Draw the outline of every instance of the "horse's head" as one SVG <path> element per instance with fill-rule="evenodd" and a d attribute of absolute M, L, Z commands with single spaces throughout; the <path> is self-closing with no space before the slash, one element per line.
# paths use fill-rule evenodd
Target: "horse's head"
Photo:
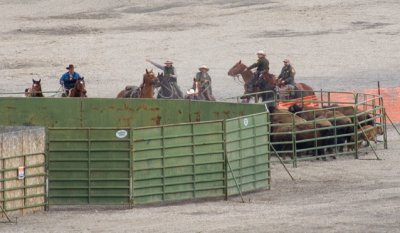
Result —
<path fill-rule="evenodd" d="M 147 70 L 146 68 L 146 72 L 143 76 L 143 83 L 145 84 L 152 85 L 157 83 L 158 81 L 158 76 L 156 77 L 153 71 L 154 70 Z"/>
<path fill-rule="evenodd" d="M 32 79 L 32 91 L 41 91 L 41 79 L 38 80 Z"/>
<path fill-rule="evenodd" d="M 294 113 L 298 112 L 303 111 L 303 106 L 298 104 L 295 104 L 291 105 L 288 109 L 288 111 Z"/>
<path fill-rule="evenodd" d="M 85 82 L 84 77 L 80 77 L 82 78 L 78 78 L 75 83 L 75 87 L 74 88 L 78 91 L 84 93 L 86 93 Z"/>
<path fill-rule="evenodd" d="M 228 71 L 228 75 L 233 77 L 237 76 L 242 73 L 243 73 L 243 72 L 246 68 L 247 66 L 242 63 L 241 60 L 238 62 Z"/>

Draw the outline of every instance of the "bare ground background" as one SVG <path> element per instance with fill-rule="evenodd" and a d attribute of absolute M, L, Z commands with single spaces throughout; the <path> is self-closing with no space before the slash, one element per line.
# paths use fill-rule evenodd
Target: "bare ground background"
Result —
<path fill-rule="evenodd" d="M 266 51 L 273 73 L 279 73 L 284 58 L 291 59 L 297 71 L 297 81 L 307 83 L 316 89 L 344 90 L 376 87 L 376 81 L 381 80 L 383 86 L 399 86 L 400 32 L 399 0 L 357 0 L 353 1 L 335 0 L 331 1 L 321 0 L 303 1 L 230 0 L 171 1 L 151 0 L 147 1 L 127 0 L 112 1 L 102 0 L 71 1 L 51 0 L 22 0 L 16 1 L 0 0 L 0 61 L 1 81 L 0 92 L 19 92 L 31 85 L 31 78 L 42 78 L 44 91 L 58 91 L 58 80 L 69 63 L 76 64 L 78 72 L 87 78 L 88 95 L 92 97 L 114 97 L 126 84 L 139 84 L 145 69 L 152 66 L 144 61 L 147 57 L 160 62 L 172 58 L 178 71 L 180 87 L 188 89 L 198 67 L 203 64 L 210 66 L 216 98 L 241 95 L 243 87 L 235 83 L 227 75 L 228 69 L 241 58 L 246 65 L 256 61 L 255 51 L 262 49 Z"/>
<path fill-rule="evenodd" d="M 400 2 L 396 0 L 357 0 L 265 1 L 257 0 L 239 1 L 235 0 L 165 1 L 157 0 L 141 1 L 73 0 L 69 1 L 53 0 L 0 0 L 0 64 L 1 78 L 0 93 L 22 91 L 31 84 L 31 78 L 42 78 L 44 92 L 58 90 L 58 80 L 68 63 L 74 63 L 81 74 L 86 77 L 89 97 L 114 97 L 126 84 L 139 84 L 144 68 L 152 68 L 144 59 L 149 58 L 161 62 L 168 58 L 174 60 L 179 74 L 179 84 L 184 89 L 189 87 L 198 66 L 205 64 L 209 66 L 213 81 L 214 94 L 219 98 L 242 94 L 242 87 L 231 80 L 226 74 L 228 69 L 241 58 L 247 65 L 255 61 L 255 52 L 260 49 L 266 49 L 273 73 L 279 73 L 283 58 L 291 58 L 297 71 L 297 81 L 306 82 L 316 89 L 343 90 L 374 88 L 378 79 L 386 87 L 399 86 L 400 32 Z M 279 164 L 274 164 L 272 190 L 248 195 L 249 203 L 241 204 L 238 199 L 223 201 L 123 210 L 53 211 L 20 218 L 18 225 L 0 224 L 0 232 L 400 232 L 400 179 L 399 136 L 389 131 L 390 151 L 378 150 L 383 161 L 367 160 L 354 160 L 350 156 L 327 162 L 301 162 L 298 168 L 290 170 L 298 181 L 292 183 Z M 361 158 L 373 158 L 371 153 Z"/>

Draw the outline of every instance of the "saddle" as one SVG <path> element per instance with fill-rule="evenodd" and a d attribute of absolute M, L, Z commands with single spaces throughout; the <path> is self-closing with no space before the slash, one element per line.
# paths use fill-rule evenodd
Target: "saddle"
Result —
<path fill-rule="evenodd" d="M 126 98 L 140 98 L 141 94 L 141 88 L 137 86 L 127 86 L 125 87 L 124 96 Z"/>

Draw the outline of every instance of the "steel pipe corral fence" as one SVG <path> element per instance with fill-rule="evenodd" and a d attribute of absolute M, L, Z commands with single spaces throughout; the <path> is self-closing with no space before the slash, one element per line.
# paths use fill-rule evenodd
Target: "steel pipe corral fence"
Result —
<path fill-rule="evenodd" d="M 335 112 L 339 110 L 334 104 L 352 106 L 354 110 L 347 116 L 352 121 L 345 124 L 335 124 L 346 117 L 334 115 L 328 119 L 334 125 L 323 128 L 317 128 L 320 120 L 308 121 L 305 128 L 296 128 L 295 116 L 302 113 L 290 114 L 290 122 L 283 124 L 271 124 L 269 118 L 277 115 L 268 113 L 265 106 L 272 103 L 254 104 L 241 104 L 180 100 L 176 101 L 168 100 L 91 99 L 31 98 L 0 98 L 0 108 L 3 112 L 0 124 L 11 125 L 40 125 L 48 127 L 47 134 L 48 201 L 49 205 L 82 205 L 113 204 L 136 205 L 208 198 L 227 198 L 231 195 L 242 195 L 242 193 L 270 187 L 270 164 L 269 149 L 272 144 L 280 155 L 290 154 L 293 158 L 289 161 L 296 167 L 298 161 L 347 154 L 352 154 L 357 158 L 359 149 L 357 145 L 361 138 L 360 126 L 369 123 L 374 125 L 373 131 L 379 126 L 386 129 L 385 115 L 382 97 L 374 95 L 351 93 L 343 93 L 353 99 L 349 101 L 335 100 L 333 92 L 316 92 L 317 98 L 304 98 L 293 100 L 278 100 L 278 103 L 311 103 Z M 270 142 L 270 138 L 280 134 L 289 134 L 288 141 Z M 286 127 L 286 131 L 279 133 L 269 130 L 278 127 Z M 349 147 L 353 146 L 354 151 L 341 150 L 342 146 Z M 340 133 L 342 128 L 351 128 L 352 132 Z M 308 134 L 313 136 L 301 138 L 301 134 Z M 311 114 L 316 115 L 320 110 L 312 110 Z M 334 143 L 326 144 L 321 142 L 333 140 Z M 384 143 L 386 148 L 386 130 L 385 130 Z M 323 130 L 332 132 L 322 135 Z M 323 150 L 325 154 L 315 154 Z M 363 119 L 363 115 L 371 116 Z M 348 139 L 340 141 L 344 136 Z"/>
<path fill-rule="evenodd" d="M 275 142 L 271 138 L 271 145 L 277 148 L 278 154 L 282 157 L 291 157 L 290 162 L 296 167 L 297 161 L 306 160 L 311 160 L 330 157 L 334 158 L 341 155 L 353 155 L 358 158 L 358 152 L 368 150 L 368 147 L 360 148 L 362 142 L 365 134 L 371 133 L 375 134 L 382 129 L 383 133 L 382 139 L 375 147 L 381 143 L 386 150 L 387 146 L 386 119 L 382 96 L 370 94 L 346 92 L 316 91 L 316 98 L 312 99 L 307 99 L 303 98 L 291 100 L 279 100 L 277 105 L 286 110 L 290 106 L 296 103 L 305 106 L 318 106 L 320 109 L 301 111 L 294 114 L 282 113 L 271 113 L 271 117 L 285 115 L 292 120 L 287 123 L 270 124 L 272 128 L 271 135 L 272 138 L 291 133 L 292 137 L 286 137 L 286 141 Z M 304 114 L 310 114 L 315 117 L 319 113 L 327 110 L 332 111 L 334 116 L 326 118 L 311 120 L 304 123 L 300 123 L 296 122 L 296 116 Z M 343 106 L 347 106 L 352 111 L 344 116 L 338 114 Z M 327 120 L 333 126 L 325 127 L 317 126 Z M 362 128 L 366 125 L 371 125 L 372 127 Z M 367 146 L 372 146 L 369 141 Z M 281 132 L 274 132 L 274 128 L 276 130 Z M 349 123 L 348 119 L 352 120 Z"/>

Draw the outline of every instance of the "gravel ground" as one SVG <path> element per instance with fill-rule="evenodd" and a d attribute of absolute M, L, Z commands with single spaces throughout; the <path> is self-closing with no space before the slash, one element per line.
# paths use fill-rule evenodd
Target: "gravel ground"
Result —
<path fill-rule="evenodd" d="M 240 58 L 246 65 L 256 61 L 255 52 L 261 49 L 266 50 L 272 73 L 280 73 L 283 58 L 290 58 L 297 71 L 296 81 L 307 83 L 316 90 L 346 90 L 375 88 L 379 79 L 383 87 L 400 86 L 400 81 L 397 77 L 400 71 L 398 63 L 400 56 L 400 13 L 400 2 L 396 0 L 350 0 L 315 0 L 303 1 L 281 0 L 277 1 L 261 0 L 200 0 L 196 1 L 128 0 L 109 1 L 105 0 L 73 0 L 69 1 L 55 0 L 0 0 L 0 67 L 2 84 L 0 92 L 20 92 L 31 85 L 31 78 L 42 79 L 43 91 L 58 91 L 58 80 L 68 64 L 75 63 L 77 69 L 87 80 L 88 96 L 93 97 L 113 97 L 128 84 L 140 84 L 145 68 L 153 68 L 144 59 L 149 58 L 162 63 L 167 59 L 173 59 L 178 72 L 179 85 L 184 89 L 189 88 L 198 67 L 203 64 L 209 65 L 213 81 L 213 91 L 218 99 L 240 95 L 244 88 L 227 76 L 227 72 Z"/>
<path fill-rule="evenodd" d="M 246 203 L 241 203 L 239 198 L 232 198 L 228 201 L 214 201 L 157 207 L 144 207 L 125 210 L 104 210 L 103 208 L 86 210 L 56 210 L 18 218 L 18 224 L 0 224 L 0 232 L 183 232 L 364 232 L 400 232 L 400 169 L 399 142 L 400 136 L 391 128 L 389 134 L 389 150 L 384 150 L 379 146 L 378 154 L 382 160 L 375 160 L 372 153 L 360 155 L 360 159 L 356 160 L 349 156 L 326 162 L 320 161 L 300 162 L 298 168 L 289 168 L 296 181 L 292 181 L 279 164 L 274 164 L 272 170 L 272 190 L 245 195 Z"/>

